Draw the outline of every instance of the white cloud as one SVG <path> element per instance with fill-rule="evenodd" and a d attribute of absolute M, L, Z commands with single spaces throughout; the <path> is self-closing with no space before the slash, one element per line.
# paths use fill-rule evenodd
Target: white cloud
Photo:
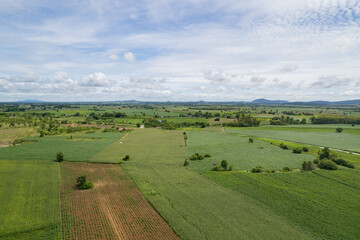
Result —
<path fill-rule="evenodd" d="M 127 52 L 125 53 L 124 54 L 124 59 L 128 62 L 135 62 L 135 55 L 131 52 Z"/>
<path fill-rule="evenodd" d="M 115 60 L 119 60 L 119 59 L 118 55 L 114 54 L 110 54 L 109 57 L 109 59 L 117 61 Z"/>
<path fill-rule="evenodd" d="M 101 72 L 97 72 L 84 77 L 82 80 L 81 84 L 82 86 L 95 87 L 101 87 L 108 86 L 110 85 L 110 81 L 105 74 Z"/>

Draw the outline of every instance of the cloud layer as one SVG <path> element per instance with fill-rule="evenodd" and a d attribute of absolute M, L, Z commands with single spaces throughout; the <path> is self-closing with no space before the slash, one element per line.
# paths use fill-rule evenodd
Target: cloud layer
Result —
<path fill-rule="evenodd" d="M 20 0 L 0 1 L 0 53 L 0 101 L 10 101 L 31 98 L 59 101 L 93 101 L 134 99 L 147 100 L 250 100 L 263 97 L 273 99 L 298 100 L 338 100 L 360 98 L 360 3 L 355 0 L 337 1 L 333 0 L 253 1 L 216 1 L 212 0 L 158 1 L 64 1 L 60 3 L 50 3 L 44 0 L 26 1 Z"/>

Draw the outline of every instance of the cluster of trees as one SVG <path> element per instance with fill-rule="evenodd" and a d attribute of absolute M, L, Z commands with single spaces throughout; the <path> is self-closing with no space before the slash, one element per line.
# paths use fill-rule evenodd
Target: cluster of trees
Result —
<path fill-rule="evenodd" d="M 161 127 L 162 129 L 173 130 L 177 129 L 178 128 L 194 126 L 204 128 L 207 126 L 209 126 L 209 123 L 204 122 L 200 121 L 192 122 L 185 122 L 187 121 L 181 122 L 169 122 L 166 120 L 161 120 L 153 118 L 145 118 L 143 121 L 145 127 L 149 128 L 150 127 Z"/>
<path fill-rule="evenodd" d="M 93 183 L 89 181 L 87 181 L 87 177 L 86 175 L 82 175 L 77 178 L 77 185 L 78 189 L 83 190 L 89 189 L 93 188 Z"/>
<path fill-rule="evenodd" d="M 279 117 L 274 117 L 271 119 L 270 120 L 270 125 L 280 125 L 297 124 L 306 124 L 306 120 L 304 117 L 301 121 L 298 119 L 295 120 L 295 119 L 288 116 L 287 117 L 283 116 Z"/>
<path fill-rule="evenodd" d="M 194 153 L 194 154 L 190 156 L 189 160 L 204 160 L 202 159 L 207 158 L 211 157 L 211 155 L 207 153 L 205 154 Z"/>
<path fill-rule="evenodd" d="M 220 170 L 227 171 L 232 171 L 233 169 L 233 165 L 228 165 L 228 164 L 227 160 L 222 160 L 220 164 L 220 165 L 213 164 L 216 165 L 210 170 L 215 171 L 222 171 Z"/>
<path fill-rule="evenodd" d="M 360 117 L 348 116 L 319 116 L 317 117 L 311 117 L 310 119 L 313 124 L 360 124 Z"/>
<path fill-rule="evenodd" d="M 89 115 L 89 117 L 93 118 L 95 120 L 103 119 L 116 118 L 125 118 L 128 116 L 125 113 L 121 112 L 106 112 L 102 114 L 93 112 L 92 111 Z"/>
<path fill-rule="evenodd" d="M 261 121 L 249 115 L 242 114 L 236 116 L 236 121 L 232 122 L 222 123 L 222 126 L 235 127 L 255 127 L 259 126 L 260 122 Z"/>

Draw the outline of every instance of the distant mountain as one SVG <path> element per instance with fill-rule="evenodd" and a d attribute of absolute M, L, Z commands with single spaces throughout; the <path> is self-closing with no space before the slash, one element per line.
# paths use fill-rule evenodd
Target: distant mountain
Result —
<path fill-rule="evenodd" d="M 347 104 L 354 105 L 359 105 L 360 103 L 360 99 L 356 99 L 358 100 L 350 100 L 344 101 L 332 102 L 335 104 L 340 104 L 349 105 Z"/>
<path fill-rule="evenodd" d="M 44 103 L 44 101 L 33 99 L 27 99 L 25 100 L 17 101 L 17 103 Z"/>
<path fill-rule="evenodd" d="M 252 101 L 251 103 L 260 104 L 276 104 L 289 103 L 288 101 L 284 100 L 269 100 L 262 98 L 261 99 L 257 99 Z"/>

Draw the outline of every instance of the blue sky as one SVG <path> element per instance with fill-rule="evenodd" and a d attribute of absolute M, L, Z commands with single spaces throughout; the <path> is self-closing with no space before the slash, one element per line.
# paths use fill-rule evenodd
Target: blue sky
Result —
<path fill-rule="evenodd" d="M 134 99 L 138 100 L 179 101 L 199 100 L 218 101 L 233 101 L 252 100 L 257 98 L 282 99 L 291 101 L 360 99 L 360 2 L 355 0 L 273 0 L 260 0 L 248 1 L 244 0 L 138 1 L 115 0 L 89 1 L 0 0 L 0 101 L 13 101 L 25 99 L 37 99 L 51 101 L 94 101 Z"/>

